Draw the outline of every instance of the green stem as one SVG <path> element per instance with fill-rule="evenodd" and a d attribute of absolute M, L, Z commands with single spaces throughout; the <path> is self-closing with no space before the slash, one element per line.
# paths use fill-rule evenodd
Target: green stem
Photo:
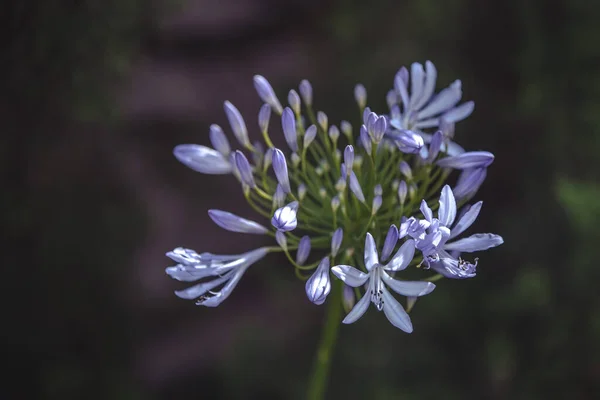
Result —
<path fill-rule="evenodd" d="M 327 385 L 333 350 L 337 337 L 341 322 L 342 308 L 341 298 L 342 292 L 342 281 L 335 279 L 332 283 L 332 290 L 330 294 L 326 312 L 326 319 L 319 345 L 314 362 L 313 371 L 309 384 L 307 395 L 307 400 L 320 400 L 325 398 L 325 393 Z"/>

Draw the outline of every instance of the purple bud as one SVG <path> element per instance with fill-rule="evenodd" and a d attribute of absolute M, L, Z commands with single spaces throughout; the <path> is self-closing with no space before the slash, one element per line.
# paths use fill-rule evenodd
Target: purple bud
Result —
<path fill-rule="evenodd" d="M 291 191 L 289 179 L 288 172 L 287 164 L 285 156 L 279 149 L 274 149 L 272 158 L 273 168 L 277 179 L 279 183 L 282 187 L 285 193 L 290 193 Z"/>
<path fill-rule="evenodd" d="M 405 161 L 401 161 L 399 164 L 399 169 L 402 174 L 408 179 L 411 180 L 412 178 L 412 172 L 411 168 L 407 162 Z"/>
<path fill-rule="evenodd" d="M 286 197 L 286 193 L 283 188 L 279 183 L 276 188 L 276 190 L 273 196 L 273 207 L 278 208 L 282 207 L 285 201 Z"/>
<path fill-rule="evenodd" d="M 388 134 L 390 138 L 394 140 L 401 152 L 412 154 L 418 153 L 424 145 L 423 138 L 419 135 L 409 130 L 400 130 Z"/>
<path fill-rule="evenodd" d="M 190 144 L 183 144 L 175 147 L 173 151 L 174 156 L 182 163 L 195 171 L 207 174 L 227 174 L 235 171 L 235 169 L 228 158 L 225 158 L 220 152 L 205 146 Z"/>
<path fill-rule="evenodd" d="M 282 249 L 287 250 L 287 240 L 284 233 L 281 231 L 277 231 L 275 235 L 276 242 L 277 242 Z"/>
<path fill-rule="evenodd" d="M 476 168 L 472 169 L 467 169 L 462 172 L 458 179 L 457 184 L 452 191 L 454 195 L 457 200 L 461 200 L 470 198 L 475 194 L 486 178 L 487 172 L 487 168 Z"/>
<path fill-rule="evenodd" d="M 255 88 L 259 96 L 264 102 L 268 104 L 275 109 L 278 114 L 281 114 L 282 110 L 282 107 L 272 87 L 265 77 L 259 75 L 255 75 L 253 80 Z"/>
<path fill-rule="evenodd" d="M 283 112 L 282 117 L 282 126 L 284 134 L 286 141 L 290 148 L 294 152 L 298 151 L 297 139 L 296 124 L 295 117 L 292 110 L 288 107 L 286 107 Z"/>
<path fill-rule="evenodd" d="M 390 111 L 397 103 L 398 99 L 397 95 L 394 90 L 389 90 L 386 96 L 386 102 Z"/>
<path fill-rule="evenodd" d="M 348 121 L 344 120 L 342 120 L 340 124 L 340 128 L 343 134 L 348 138 L 352 138 L 352 126 Z"/>
<path fill-rule="evenodd" d="M 258 234 L 265 234 L 269 231 L 267 228 L 253 221 L 242 218 L 234 214 L 220 210 L 212 209 L 208 211 L 208 213 L 211 219 L 220 227 L 229 231 L 241 233 Z"/>
<path fill-rule="evenodd" d="M 360 129 L 360 140 L 365 150 L 368 155 L 371 155 L 372 147 L 372 143 L 370 138 L 367 132 L 367 129 L 365 125 L 362 125 Z"/>
<path fill-rule="evenodd" d="M 365 107 L 367 99 L 367 92 L 365 87 L 361 84 L 357 84 L 354 89 L 354 96 L 357 103 L 361 109 Z"/>
<path fill-rule="evenodd" d="M 298 196 L 299 200 L 303 200 L 306 194 L 307 190 L 307 188 L 305 184 L 302 183 L 298 185 Z"/>
<path fill-rule="evenodd" d="M 426 161 L 429 163 L 433 162 L 436 158 L 439 153 L 442 144 L 444 139 L 442 131 L 437 131 L 433 136 L 430 143 L 429 148 L 428 155 Z"/>
<path fill-rule="evenodd" d="M 231 150 L 229 143 L 223 131 L 219 125 L 213 124 L 210 126 L 210 130 L 209 134 L 211 143 L 214 149 L 215 149 L 225 156 L 228 156 Z"/>
<path fill-rule="evenodd" d="M 235 153 L 235 160 L 237 168 L 240 174 L 241 180 L 247 185 L 252 188 L 256 187 L 256 185 L 253 176 L 251 167 L 245 155 L 241 151 L 237 150 Z"/>
<path fill-rule="evenodd" d="M 331 254 L 334 258 L 336 256 L 339 250 L 343 240 L 343 229 L 341 228 L 337 228 L 332 237 L 331 246 Z"/>
<path fill-rule="evenodd" d="M 236 138 L 241 145 L 246 147 L 250 147 L 250 143 L 246 126 L 244 120 L 242 116 L 236 107 L 229 101 L 225 101 L 224 105 L 224 109 L 228 120 L 234 134 Z"/>
<path fill-rule="evenodd" d="M 404 204 L 408 193 L 408 188 L 406 183 L 403 179 L 399 184 L 398 189 L 398 196 L 400 203 L 400 204 Z"/>
<path fill-rule="evenodd" d="M 296 263 L 299 265 L 303 265 L 306 261 L 310 253 L 311 249 L 311 244 L 309 236 L 303 236 L 300 241 L 298 247 L 296 255 Z"/>
<path fill-rule="evenodd" d="M 328 127 L 328 119 L 327 115 L 323 112 L 322 111 L 318 111 L 317 114 L 317 121 L 322 130 L 326 132 Z"/>
<path fill-rule="evenodd" d="M 363 111 L 363 123 L 366 127 L 368 124 L 368 120 L 371 113 L 371 109 L 368 107 L 366 107 Z"/>
<path fill-rule="evenodd" d="M 382 196 L 380 195 L 376 196 L 375 196 L 372 203 L 372 213 L 373 215 L 377 213 L 382 204 Z"/>
<path fill-rule="evenodd" d="M 478 168 L 484 168 L 489 166 L 494 161 L 494 156 L 492 153 L 484 151 L 474 151 L 472 152 L 468 152 L 452 157 L 447 157 L 437 161 L 437 165 L 443 168 L 465 169 Z"/>
<path fill-rule="evenodd" d="M 271 106 L 268 104 L 264 104 L 261 108 L 258 115 L 258 122 L 261 132 L 267 132 L 270 120 L 271 112 Z"/>
<path fill-rule="evenodd" d="M 300 82 L 299 89 L 300 93 L 302 97 L 303 102 L 308 106 L 312 106 L 313 96 L 313 90 L 311 85 L 309 81 L 307 80 L 303 80 Z"/>
<path fill-rule="evenodd" d="M 298 202 L 295 201 L 283 207 L 276 210 L 272 218 L 271 222 L 274 227 L 278 230 L 286 232 L 290 231 L 295 229 L 297 225 L 297 216 Z"/>
<path fill-rule="evenodd" d="M 349 185 L 351 190 L 358 200 L 364 203 L 365 202 L 365 198 L 362 189 L 358 180 L 358 179 L 353 171 L 352 171 L 350 175 Z"/>
<path fill-rule="evenodd" d="M 333 197 L 331 201 L 331 207 L 334 213 L 336 212 L 340 205 L 340 199 L 337 195 Z M 345 181 L 341 181 L 344 183 L 345 183 Z"/>
<path fill-rule="evenodd" d="M 313 142 L 316 137 L 317 133 L 317 127 L 314 125 L 310 125 L 307 129 L 304 136 L 304 148 L 306 148 Z"/>
<path fill-rule="evenodd" d="M 305 288 L 308 299 L 312 302 L 318 305 L 323 304 L 331 289 L 331 283 L 329 274 L 330 266 L 330 262 L 328 257 L 325 257 L 320 263 L 313 275 L 306 282 Z"/>
<path fill-rule="evenodd" d="M 381 261 L 387 260 L 393 251 L 396 245 L 399 238 L 398 228 L 394 225 L 391 225 L 388 231 L 381 254 Z"/>
<path fill-rule="evenodd" d="M 331 125 L 329 128 L 329 133 L 328 131 L 329 136 L 333 143 L 336 143 L 340 135 L 339 129 L 335 125 Z"/>
<path fill-rule="evenodd" d="M 382 196 L 383 192 L 382 186 L 379 184 L 377 184 L 374 188 L 374 195 L 378 196 Z"/>
<path fill-rule="evenodd" d="M 300 97 L 296 91 L 292 89 L 289 93 L 288 96 L 288 102 L 292 110 L 294 111 L 295 115 L 300 115 L 301 107 L 301 102 Z"/>
<path fill-rule="evenodd" d="M 348 171 L 352 171 L 353 167 L 354 157 L 354 149 L 352 145 L 348 145 L 345 147 L 344 154 L 344 164 L 345 168 L 344 172 L 346 172 L 341 176 L 345 179 L 346 179 L 346 175 Z"/>

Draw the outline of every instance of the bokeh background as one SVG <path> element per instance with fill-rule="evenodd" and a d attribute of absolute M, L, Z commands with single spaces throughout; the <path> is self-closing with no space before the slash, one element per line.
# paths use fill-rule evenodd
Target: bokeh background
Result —
<path fill-rule="evenodd" d="M 478 196 L 486 204 L 474 230 L 503 234 L 506 244 L 486 253 L 476 280 L 443 282 L 432 295 L 419 301 L 412 315 L 416 330 L 409 336 L 390 326 L 382 315 L 371 311 L 357 324 L 341 327 L 327 399 L 587 399 L 600 398 L 600 311 L 598 250 L 600 239 L 600 3 L 586 0 L 437 1 L 347 0 L 197 0 L 5 1 L 0 7 L 2 55 L 0 65 L 0 131 L 2 251 L 2 361 L 5 366 L 0 393 L 2 399 L 198 399 L 303 398 L 324 310 L 309 303 L 286 261 L 272 256 L 250 269 L 232 296 L 217 309 L 199 308 L 172 295 L 181 285 L 164 275 L 165 252 L 179 245 L 217 253 L 248 250 L 262 241 L 218 230 L 205 213 L 211 206 L 251 215 L 233 178 L 200 175 L 177 163 L 170 151 L 178 143 L 208 143 L 209 123 L 226 124 L 221 103 L 228 98 L 239 107 L 251 127 L 260 103 L 252 87 L 253 73 L 266 75 L 282 98 L 305 77 L 312 81 L 317 105 L 334 121 L 355 117 L 352 90 L 357 81 L 367 85 L 370 106 L 381 110 L 398 67 L 431 59 L 439 69 L 439 88 L 460 77 L 466 99 L 476 100 L 475 114 L 457 126 L 457 137 L 466 148 L 491 150 L 497 157 Z"/>

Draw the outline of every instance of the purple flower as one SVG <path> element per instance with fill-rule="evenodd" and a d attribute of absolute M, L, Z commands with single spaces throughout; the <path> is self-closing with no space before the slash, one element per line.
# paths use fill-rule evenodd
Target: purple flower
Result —
<path fill-rule="evenodd" d="M 259 97 L 279 114 L 282 112 L 282 107 L 272 87 L 266 78 L 260 75 L 255 75 L 253 81 L 254 79 L 254 85 Z"/>
<path fill-rule="evenodd" d="M 231 213 L 215 209 L 209 209 L 208 213 L 210 217 L 216 224 L 222 228 L 232 232 L 255 234 L 265 234 L 269 231 L 267 228 L 253 221 L 243 218 Z"/>
<path fill-rule="evenodd" d="M 229 297 L 248 267 L 264 257 L 270 251 L 265 247 L 237 255 L 217 255 L 209 253 L 198 254 L 193 250 L 181 248 L 177 248 L 165 254 L 179 264 L 166 268 L 166 273 L 174 279 L 186 282 L 191 282 L 204 279 L 204 281 L 186 289 L 174 292 L 179 297 L 185 299 L 197 299 L 196 304 L 211 307 L 216 307 Z M 221 290 L 215 290 L 220 286 Z"/>
<path fill-rule="evenodd" d="M 393 278 L 387 273 L 404 270 L 413 258 L 415 248 L 412 240 L 406 241 L 387 265 L 380 265 L 374 239 L 368 232 L 365 243 L 364 258 L 367 273 L 363 272 L 349 265 L 337 265 L 332 268 L 332 272 L 347 285 L 354 287 L 361 287 L 367 283 L 367 289 L 360 301 L 355 305 L 342 322 L 348 324 L 355 322 L 366 312 L 370 303 L 374 304 L 379 311 L 383 311 L 391 324 L 408 333 L 412 332 L 413 328 L 410 318 L 402 306 L 389 292 L 386 285 L 400 295 L 414 297 L 421 296 L 431 293 L 436 286 L 431 282 L 411 281 L 401 281 Z"/>

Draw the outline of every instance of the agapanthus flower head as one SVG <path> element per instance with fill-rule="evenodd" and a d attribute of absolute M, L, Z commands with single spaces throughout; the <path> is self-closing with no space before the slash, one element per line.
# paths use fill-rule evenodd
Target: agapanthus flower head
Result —
<path fill-rule="evenodd" d="M 481 251 L 502 244 L 501 236 L 487 233 L 458 238 L 475 220 L 481 209 L 481 202 L 465 205 L 481 186 L 494 159 L 493 154 L 485 151 L 465 151 L 455 140 L 455 125 L 473 111 L 473 102 L 459 104 L 462 94 L 460 80 L 435 95 L 437 71 L 430 61 L 423 65 L 416 63 L 399 71 L 386 98 L 390 114 L 367 107 L 367 89 L 357 84 L 354 93 L 359 109 L 342 121 L 331 121 L 325 112 L 315 110 L 312 85 L 305 80 L 287 94 L 288 108 L 282 105 L 270 83 L 261 74 L 254 77 L 256 91 L 264 103 L 257 112 L 257 131 L 248 128 L 239 110 L 227 100 L 224 109 L 238 148 L 228 141 L 226 131 L 212 124 L 208 133 L 212 147 L 190 144 L 176 146 L 174 153 L 178 160 L 193 170 L 207 174 L 233 175 L 241 184 L 241 194 L 256 212 L 256 217 L 246 218 L 228 211 L 211 209 L 208 216 L 220 227 L 234 233 L 264 235 L 272 241 L 270 245 L 236 255 L 216 255 L 179 248 L 167 254 L 179 264 L 166 270 L 176 280 L 201 282 L 176 294 L 182 298 L 198 299 L 197 304 L 215 306 L 228 297 L 248 267 L 272 252 L 283 252 L 297 276 L 305 281 L 305 295 L 316 304 L 332 301 L 348 310 L 343 323 L 353 323 L 364 314 L 371 303 L 396 327 L 406 332 L 413 331 L 411 318 L 391 292 L 407 297 L 407 310 L 412 309 L 417 297 L 431 293 L 435 286 L 431 281 L 444 277 L 461 279 L 475 276 L 478 260 L 462 254 Z M 271 137 L 272 112 L 279 114 L 285 147 L 276 148 Z M 417 280 L 404 280 L 403 273 L 410 268 Z M 249 140 L 255 134 L 263 138 L 264 143 Z"/>

